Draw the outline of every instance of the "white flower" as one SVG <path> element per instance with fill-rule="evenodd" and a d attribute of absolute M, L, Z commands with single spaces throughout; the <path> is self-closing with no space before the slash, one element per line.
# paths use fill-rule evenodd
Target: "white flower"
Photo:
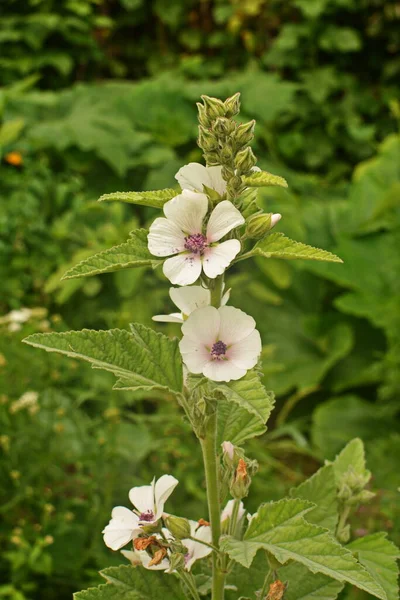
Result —
<path fill-rule="evenodd" d="M 193 564 L 196 560 L 203 558 L 210 554 L 213 549 L 200 542 L 189 539 L 182 539 L 181 542 L 187 548 L 187 552 L 185 556 L 185 568 L 190 571 Z M 191 537 L 195 538 L 204 542 L 210 544 L 212 538 L 210 526 L 201 526 L 195 521 L 190 520 Z"/>
<path fill-rule="evenodd" d="M 202 374 L 214 381 L 224 381 L 237 380 L 244 376 L 248 370 L 256 365 L 262 348 L 260 334 L 255 328 L 255 320 L 238 309 L 228 306 L 217 308 L 209 306 L 198 309 L 192 313 L 182 326 L 183 337 L 179 345 L 183 360 L 190 373 Z"/>
<path fill-rule="evenodd" d="M 232 516 L 233 509 L 235 501 L 236 500 L 231 499 L 227 503 L 221 514 L 221 523 L 222 523 Z M 246 511 L 244 507 L 243 502 L 240 502 L 237 519 L 238 524 L 244 516 Z"/>
<path fill-rule="evenodd" d="M 172 256 L 164 262 L 163 271 L 167 278 L 174 284 L 183 286 L 192 284 L 197 280 L 203 270 L 208 277 L 213 279 L 224 272 L 240 250 L 240 242 L 235 239 L 227 240 L 218 244 L 220 239 L 233 229 L 241 225 L 246 221 L 230 201 L 221 202 L 213 209 L 203 234 L 203 227 L 208 208 L 208 200 L 206 194 L 196 193 L 185 189 L 181 194 L 164 204 L 163 210 L 166 218 L 156 218 L 150 228 L 148 238 L 148 249 L 154 255 L 160 257 Z"/>
<path fill-rule="evenodd" d="M 180 288 L 170 288 L 169 293 L 171 299 L 174 303 L 181 311 L 180 313 L 172 313 L 168 315 L 157 315 L 152 318 L 154 321 L 161 322 L 168 322 L 183 323 L 190 314 L 195 310 L 210 305 L 211 299 L 211 295 L 210 290 L 206 289 L 201 286 L 184 286 Z M 230 291 L 229 289 L 221 300 L 221 304 L 225 305 L 229 299 Z"/>
<path fill-rule="evenodd" d="M 130 551 L 122 550 L 121 553 L 130 561 L 132 565 L 136 566 L 140 565 L 149 570 L 168 570 L 170 566 L 169 560 L 166 558 L 162 559 L 160 563 L 156 564 L 150 565 L 152 558 L 145 550 L 141 551 L 134 550 Z"/>
<path fill-rule="evenodd" d="M 229 441 L 225 441 L 221 444 L 223 452 L 223 453 L 227 455 L 231 461 L 232 459 L 233 461 L 235 449 L 233 444 Z"/>
<path fill-rule="evenodd" d="M 220 166 L 207 167 L 199 163 L 192 162 L 181 168 L 175 176 L 176 179 L 183 190 L 185 189 L 200 192 L 204 191 L 203 185 L 214 190 L 222 196 L 226 191 L 226 182 L 222 176 L 222 167 Z"/>
<path fill-rule="evenodd" d="M 137 510 L 133 511 L 121 506 L 115 507 L 112 512 L 112 517 L 109 523 L 102 532 L 104 541 L 107 546 L 114 550 L 120 549 L 141 533 L 143 526 L 156 523 L 161 517 L 163 513 L 165 503 L 178 483 L 178 482 L 172 475 L 164 475 L 156 482 L 154 478 L 150 485 L 137 487 L 132 488 L 129 493 L 129 499 Z"/>

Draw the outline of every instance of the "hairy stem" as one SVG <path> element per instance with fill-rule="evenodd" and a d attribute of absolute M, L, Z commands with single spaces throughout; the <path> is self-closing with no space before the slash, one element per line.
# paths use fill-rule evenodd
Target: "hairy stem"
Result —
<path fill-rule="evenodd" d="M 209 417 L 204 437 L 200 440 L 203 456 L 205 471 L 207 491 L 207 497 L 212 536 L 212 545 L 219 549 L 219 541 L 221 533 L 220 520 L 219 478 L 216 443 L 217 417 L 216 412 Z M 212 595 L 212 600 L 223 600 L 224 596 L 224 590 L 225 574 L 221 571 L 218 553 L 214 551 L 212 555 L 212 568 L 213 572 Z"/>
<path fill-rule="evenodd" d="M 265 600 L 266 597 L 269 590 L 269 586 L 271 578 L 272 573 L 272 569 L 270 568 L 264 580 L 263 586 L 259 595 L 260 600 Z"/>

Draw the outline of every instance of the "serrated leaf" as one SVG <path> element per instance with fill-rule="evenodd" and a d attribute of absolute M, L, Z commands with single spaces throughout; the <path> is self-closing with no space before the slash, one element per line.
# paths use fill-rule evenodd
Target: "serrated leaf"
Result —
<path fill-rule="evenodd" d="M 400 551 L 392 542 L 387 539 L 385 531 L 365 536 L 350 543 L 347 547 L 357 555 L 359 561 L 382 587 L 385 590 L 388 600 L 397 600 L 399 596 L 398 579 L 399 571 L 397 561 L 400 557 Z"/>
<path fill-rule="evenodd" d="M 278 575 L 281 580 L 288 584 L 287 589 L 284 596 L 285 600 L 334 600 L 343 588 L 343 583 L 334 580 L 320 573 L 311 573 L 305 566 L 298 563 L 293 563 L 278 569 Z"/>
<path fill-rule="evenodd" d="M 95 275 L 112 272 L 129 268 L 148 266 L 154 267 L 161 262 L 155 257 L 150 254 L 147 245 L 147 230 L 143 229 L 139 229 L 130 233 L 130 238 L 127 242 L 98 253 L 82 261 L 67 271 L 61 279 L 64 280 Z"/>
<path fill-rule="evenodd" d="M 262 424 L 265 424 L 271 412 L 274 405 L 274 395 L 272 391 L 267 391 L 260 381 L 260 378 L 255 369 L 247 372 L 245 376 L 239 380 L 226 383 L 219 383 L 211 384 L 212 389 L 220 391 L 228 401 L 234 402 L 247 411 L 255 415 Z"/>
<path fill-rule="evenodd" d="M 306 500 L 298 499 L 286 499 L 281 501 L 263 504 L 252 519 L 242 541 L 226 535 L 222 540 L 222 548 L 230 557 L 246 567 L 250 567 L 256 553 L 261 548 L 270 552 L 280 563 L 284 564 L 290 560 L 301 563 L 314 573 L 321 573 L 341 582 L 348 582 L 382 599 L 386 600 L 386 595 L 383 589 L 373 578 L 364 567 L 359 564 L 350 551 L 343 547 L 326 529 L 309 523 L 304 519 L 304 515 L 312 509 L 314 505 Z"/>
<path fill-rule="evenodd" d="M 241 177 L 244 184 L 250 187 L 257 187 L 278 186 L 287 188 L 288 185 L 285 179 L 279 176 L 270 173 L 265 171 L 256 171 L 251 173 L 251 175 Z"/>
<path fill-rule="evenodd" d="M 95 588 L 91 588 L 74 594 L 74 600 L 184 600 L 185 596 L 182 591 L 179 582 L 175 576 L 143 569 L 139 567 L 135 567 L 128 565 L 121 565 L 123 566 L 107 568 L 99 573 L 107 580 L 107 584 L 101 585 Z"/>
<path fill-rule="evenodd" d="M 370 475 L 370 473 L 366 468 L 364 445 L 360 438 L 355 438 L 349 442 L 332 463 L 334 468 L 337 485 L 339 485 L 342 478 L 348 471 L 350 468 L 358 475 L 363 476 Z"/>
<path fill-rule="evenodd" d="M 267 430 L 266 426 L 262 424 L 258 418 L 238 405 L 221 398 L 218 402 L 218 421 L 217 419 L 218 443 L 219 447 L 223 441 L 230 441 L 234 444 L 241 445 L 247 440 L 262 435 Z"/>
<path fill-rule="evenodd" d="M 98 202 L 109 201 L 118 201 L 133 204 L 158 208 L 162 208 L 165 203 L 175 197 L 179 192 L 171 188 L 161 190 L 137 192 L 135 191 L 129 192 L 116 192 L 102 195 L 99 199 Z"/>
<path fill-rule="evenodd" d="M 276 232 L 269 235 L 254 246 L 254 248 L 240 258 L 248 258 L 252 256 L 261 256 L 265 258 L 296 259 L 302 259 L 342 263 L 343 261 L 338 257 L 330 252 L 307 245 L 287 238 L 284 234 Z"/>
<path fill-rule="evenodd" d="M 337 494 L 335 474 L 333 465 L 326 465 L 318 470 L 314 475 L 295 488 L 290 490 L 290 496 L 293 498 L 301 498 L 312 502 L 317 506 L 306 514 L 305 519 L 309 522 L 328 529 L 333 533 L 335 532 L 338 518 Z"/>
<path fill-rule="evenodd" d="M 121 380 L 129 382 L 129 388 L 146 390 L 157 389 L 170 390 L 177 393 L 181 392 L 182 386 L 182 364 L 177 339 L 171 339 L 140 324 L 133 324 L 132 333 L 125 330 L 115 329 L 107 331 L 82 330 L 58 333 L 35 334 L 26 338 L 24 342 L 35 347 L 41 348 L 50 352 L 58 352 L 74 358 L 80 358 L 91 363 L 94 368 L 110 371 Z"/>

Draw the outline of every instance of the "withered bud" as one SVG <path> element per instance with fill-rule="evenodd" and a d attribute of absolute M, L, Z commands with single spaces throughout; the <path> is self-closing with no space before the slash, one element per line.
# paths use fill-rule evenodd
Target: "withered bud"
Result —
<path fill-rule="evenodd" d="M 151 537 L 141 538 L 136 538 L 133 543 L 135 549 L 139 551 L 144 550 L 146 550 L 149 546 L 154 545 L 158 546 L 160 544 L 155 536 L 149 536 Z"/>
<path fill-rule="evenodd" d="M 210 522 L 205 520 L 205 519 L 202 518 L 198 520 L 199 527 L 200 526 L 210 526 Z"/>
<path fill-rule="evenodd" d="M 163 547 L 156 551 L 153 557 L 149 563 L 149 566 L 154 566 L 160 564 L 167 554 L 167 549 Z"/>
<path fill-rule="evenodd" d="M 251 483 L 251 479 L 248 474 L 246 461 L 240 457 L 235 473 L 233 480 L 230 487 L 230 491 L 233 498 L 237 499 L 241 499 L 247 496 L 249 488 Z"/>
<path fill-rule="evenodd" d="M 288 585 L 279 580 L 277 580 L 270 584 L 269 591 L 266 597 L 266 600 L 282 600 L 282 599 Z"/>

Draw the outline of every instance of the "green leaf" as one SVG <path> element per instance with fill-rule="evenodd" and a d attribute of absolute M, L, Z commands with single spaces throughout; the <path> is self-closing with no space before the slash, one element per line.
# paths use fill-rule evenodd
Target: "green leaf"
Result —
<path fill-rule="evenodd" d="M 315 506 L 306 500 L 296 499 L 286 499 L 280 501 L 263 504 L 252 519 L 242 541 L 229 536 L 222 539 L 222 549 L 228 553 L 230 557 L 246 567 L 250 567 L 256 553 L 261 548 L 270 552 L 279 562 L 283 564 L 290 560 L 301 563 L 314 573 L 321 573 L 341 582 L 348 582 L 382 599 L 386 600 L 386 595 L 383 589 L 372 577 L 356 560 L 349 550 L 341 546 L 333 536 L 325 529 L 307 522 L 303 516 Z"/>
<path fill-rule="evenodd" d="M 162 208 L 165 203 L 175 197 L 179 192 L 171 188 L 162 190 L 138 192 L 116 192 L 102 195 L 99 199 L 99 202 L 106 201 L 119 201 L 143 206 L 147 206 L 157 208 Z"/>
<path fill-rule="evenodd" d="M 212 389 L 220 391 L 228 401 L 236 403 L 244 409 L 256 416 L 261 423 L 265 424 L 271 412 L 274 405 L 274 394 L 270 391 L 266 391 L 260 380 L 259 376 L 255 370 L 247 371 L 245 376 L 239 380 L 226 383 L 219 383 L 211 384 Z"/>
<path fill-rule="evenodd" d="M 342 478 L 349 470 L 351 468 L 356 474 L 364 477 L 371 474 L 366 468 L 366 464 L 364 446 L 362 440 L 357 437 L 349 442 L 336 458 L 333 464 L 337 484 L 339 485 Z"/>
<path fill-rule="evenodd" d="M 385 532 L 381 532 L 365 536 L 350 543 L 347 547 L 357 556 L 359 561 L 382 587 L 385 590 L 388 600 L 397 600 L 399 595 L 398 583 L 397 583 L 399 571 L 397 561 L 400 557 L 400 551 L 392 542 L 388 540 Z"/>
<path fill-rule="evenodd" d="M 162 573 L 149 571 L 139 567 L 135 567 L 128 565 L 121 565 L 123 566 L 107 568 L 99 573 L 107 580 L 107 584 L 101 585 L 95 588 L 91 588 L 74 594 L 74 600 L 185 600 L 185 596 L 183 593 L 178 580 L 174 575 L 166 575 Z"/>
<path fill-rule="evenodd" d="M 285 600 L 334 600 L 343 588 L 343 584 L 328 577 L 320 573 L 311 573 L 305 566 L 298 563 L 289 563 L 291 564 L 278 569 L 278 576 L 284 582 L 289 584 L 284 596 Z"/>
<path fill-rule="evenodd" d="M 238 445 L 242 445 L 245 441 L 254 437 L 262 435 L 267 429 L 265 425 L 261 422 L 259 418 L 254 415 L 233 402 L 224 399 L 218 400 L 218 418 L 217 422 L 218 440 L 218 446 L 224 441 L 230 441 L 234 444 Z"/>
<path fill-rule="evenodd" d="M 25 120 L 22 118 L 17 118 L 3 123 L 0 128 L 0 146 L 4 146 L 16 140 L 21 132 L 25 125 Z"/>
<path fill-rule="evenodd" d="M 49 352 L 58 352 L 74 358 L 80 358 L 91 363 L 94 368 L 110 371 L 119 378 L 115 389 L 121 389 L 121 384 L 126 383 L 132 391 L 140 389 L 147 390 L 155 389 L 170 390 L 176 393 L 182 392 L 182 365 L 177 339 L 171 339 L 140 324 L 132 324 L 132 332 L 116 329 L 105 331 L 84 330 L 60 333 L 35 334 L 26 338 L 24 342 L 35 347 L 41 348 Z"/>
<path fill-rule="evenodd" d="M 278 186 L 287 188 L 288 185 L 285 179 L 279 176 L 269 173 L 265 171 L 254 171 L 250 175 L 241 177 L 244 184 L 250 187 L 257 187 Z"/>
<path fill-rule="evenodd" d="M 82 261 L 67 271 L 61 279 L 64 280 L 101 274 L 129 268 L 148 266 L 154 267 L 161 263 L 159 260 L 150 254 L 147 245 L 147 230 L 141 229 L 131 232 L 129 241 L 98 253 Z"/>
<path fill-rule="evenodd" d="M 333 533 L 335 532 L 338 518 L 337 494 L 334 467 L 331 465 L 326 465 L 318 470 L 314 475 L 295 488 L 290 490 L 290 496 L 293 498 L 301 498 L 313 502 L 316 506 L 306 514 L 305 519 L 309 522 L 328 529 Z"/>
<path fill-rule="evenodd" d="M 247 253 L 240 258 L 247 258 L 253 256 L 261 256 L 265 258 L 298 259 L 303 259 L 319 261 L 324 261 L 342 263 L 343 261 L 335 255 L 327 251 L 320 249 L 289 239 L 281 233 L 273 233 L 261 240 Z"/>

